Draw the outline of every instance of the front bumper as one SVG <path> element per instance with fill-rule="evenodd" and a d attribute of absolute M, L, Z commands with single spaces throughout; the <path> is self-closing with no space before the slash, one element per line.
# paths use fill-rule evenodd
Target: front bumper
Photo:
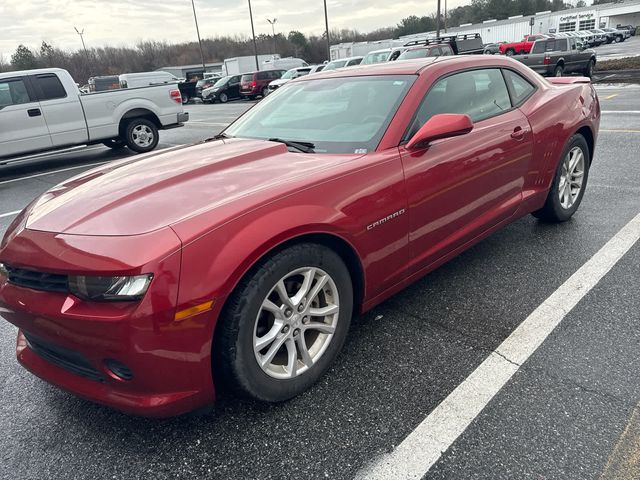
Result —
<path fill-rule="evenodd" d="M 214 311 L 204 312 L 180 322 L 174 320 L 176 308 L 181 257 L 180 243 L 170 229 L 132 237 L 82 237 L 24 230 L 0 251 L 0 261 L 12 265 L 60 274 L 87 272 L 129 275 L 144 272 L 154 273 L 154 278 L 144 298 L 138 302 L 86 302 L 66 292 L 39 291 L 10 284 L 5 277 L 0 278 L 0 316 L 18 327 L 17 358 L 24 367 L 41 378 L 81 397 L 131 414 L 160 417 L 173 416 L 193 410 L 213 402 L 215 398 L 211 368 L 211 345 Z M 133 377 L 127 380 L 117 376 L 109 366 L 111 360 L 127 367 Z M 35 343 L 29 348 L 25 334 Z"/>

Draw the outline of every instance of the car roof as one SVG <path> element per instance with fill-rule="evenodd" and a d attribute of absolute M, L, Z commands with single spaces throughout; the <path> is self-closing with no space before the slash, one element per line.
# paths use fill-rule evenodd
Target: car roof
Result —
<path fill-rule="evenodd" d="M 424 71 L 428 71 L 432 65 L 446 62 L 452 65 L 452 69 L 456 68 L 491 67 L 507 67 L 517 65 L 521 65 L 518 61 L 505 56 L 491 55 L 457 55 L 451 56 L 432 57 L 388 62 L 366 65 L 361 65 L 319 72 L 310 77 L 306 76 L 293 81 L 312 81 L 317 79 L 362 76 L 391 75 L 419 75 Z"/>
<path fill-rule="evenodd" d="M 406 51 L 410 51 L 419 50 L 429 49 L 434 47 L 451 46 L 447 43 L 438 43 L 434 44 L 414 46 L 413 46 L 406 49 Z"/>
<path fill-rule="evenodd" d="M 345 62 L 353 60 L 365 58 L 362 56 L 353 56 L 351 57 L 347 57 L 333 60 L 330 62 L 329 63 L 346 61 Z"/>

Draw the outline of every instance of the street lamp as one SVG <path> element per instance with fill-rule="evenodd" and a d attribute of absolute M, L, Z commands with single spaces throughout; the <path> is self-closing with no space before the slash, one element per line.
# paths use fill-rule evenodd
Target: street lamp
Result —
<path fill-rule="evenodd" d="M 268 18 L 266 19 L 269 24 L 271 24 L 272 28 L 274 48 L 274 55 L 276 54 L 277 48 L 276 42 L 275 25 L 276 21 L 277 23 L 277 18 L 273 18 L 273 20 L 272 20 Z"/>
<path fill-rule="evenodd" d="M 437 3 L 436 28 L 437 28 L 436 33 L 436 38 L 440 38 L 440 26 L 441 6 L 441 0 L 438 0 Z"/>
<path fill-rule="evenodd" d="M 258 54 L 254 26 L 251 4 L 251 0 L 248 0 L 249 11 L 251 24 L 252 35 L 254 48 L 255 62 L 256 66 L 256 70 L 259 70 Z"/>
<path fill-rule="evenodd" d="M 324 0 L 324 4 L 325 24 L 326 47 L 327 51 L 327 60 L 331 62 L 330 48 L 329 27 L 328 23 L 327 2 L 328 1 Z"/>
<path fill-rule="evenodd" d="M 203 51 L 201 39 L 198 25 L 196 12 L 195 7 L 194 0 L 191 0 L 195 23 L 199 46 L 201 56 L 201 60 L 203 68 L 203 77 L 206 70 L 206 69 Z"/>
<path fill-rule="evenodd" d="M 74 26 L 74 28 L 77 34 L 80 36 L 84 51 L 88 61 L 89 59 L 89 57 L 83 37 L 84 31 L 84 29 L 81 30 L 83 31 L 79 31 L 77 27 Z"/>

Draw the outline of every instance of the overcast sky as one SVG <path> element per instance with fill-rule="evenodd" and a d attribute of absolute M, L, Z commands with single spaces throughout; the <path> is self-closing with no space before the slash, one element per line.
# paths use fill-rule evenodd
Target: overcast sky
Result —
<path fill-rule="evenodd" d="M 73 27 L 84 28 L 87 47 L 109 45 L 131 45 L 142 39 L 154 39 L 175 42 L 196 39 L 190 0 L 0 0 L 0 53 L 7 59 L 20 43 L 36 49 L 43 40 L 56 46 L 67 49 L 79 49 L 80 41 Z M 354 28 L 366 32 L 382 27 L 395 25 L 401 18 L 411 15 L 425 15 L 435 11 L 437 0 L 415 1 L 371 0 L 328 0 L 330 28 Z M 319 0 L 252 0 L 256 34 L 272 32 L 266 18 L 277 18 L 276 31 L 285 32 L 295 29 L 308 33 L 320 34 L 324 29 L 323 2 Z M 247 0 L 195 0 L 201 35 L 207 37 L 224 34 L 250 34 Z M 464 0 L 450 0 L 449 7 L 464 3 Z"/>

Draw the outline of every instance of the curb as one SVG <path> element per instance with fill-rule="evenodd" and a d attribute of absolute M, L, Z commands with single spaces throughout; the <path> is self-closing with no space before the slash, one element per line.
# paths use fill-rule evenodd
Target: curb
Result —
<path fill-rule="evenodd" d="M 595 71 L 593 75 L 593 82 L 600 82 L 604 81 L 613 82 L 617 81 L 622 82 L 640 82 L 640 69 L 631 69 L 627 70 L 613 70 Z"/>

